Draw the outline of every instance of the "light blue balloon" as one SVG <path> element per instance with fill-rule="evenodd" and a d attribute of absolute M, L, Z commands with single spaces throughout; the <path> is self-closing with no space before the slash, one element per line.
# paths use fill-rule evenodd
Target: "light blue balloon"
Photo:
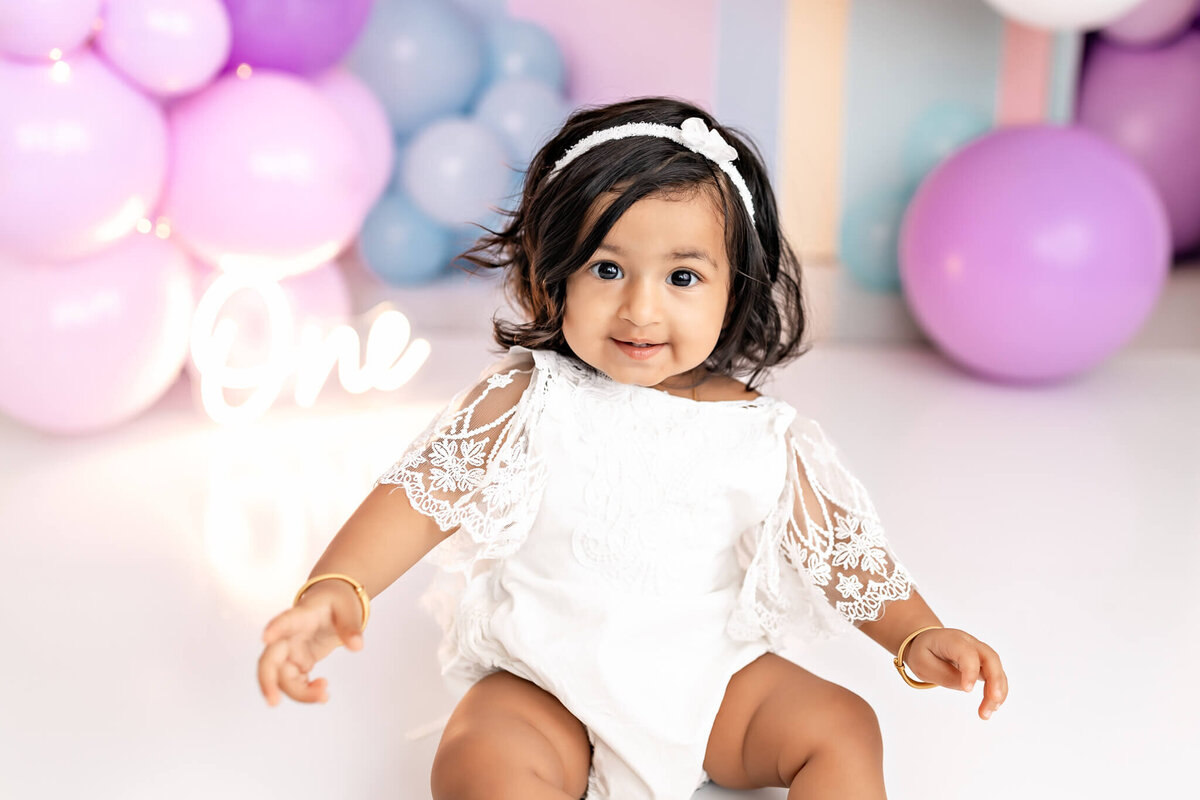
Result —
<path fill-rule="evenodd" d="M 916 121 L 910 129 L 906 138 L 903 151 L 903 162 L 906 179 L 914 184 L 918 183 L 935 167 L 966 144 L 991 130 L 993 126 L 993 119 L 990 113 L 976 107 L 955 103 L 940 103 L 927 109 Z"/>
<path fill-rule="evenodd" d="M 437 117 L 466 111 L 484 77 L 485 42 L 475 23 L 453 4 L 431 0 L 391 0 L 375 3 L 363 34 L 348 57 L 347 63 L 369 86 L 384 105 L 397 134 L 408 134 Z"/>
<path fill-rule="evenodd" d="M 529 78 L 538 80 L 561 93 L 564 87 L 565 73 L 563 58 L 556 42 L 549 32 L 533 22 L 510 18 L 501 18 L 488 21 L 485 30 L 487 60 L 485 79 L 488 84 L 510 78 Z"/>
<path fill-rule="evenodd" d="M 850 275 L 863 287 L 876 292 L 898 293 L 901 288 L 898 257 L 899 235 L 904 213 L 915 191 L 912 187 L 901 190 L 886 191 L 850 205 L 844 210 L 839 232 L 839 259 Z"/>
<path fill-rule="evenodd" d="M 523 169 L 528 165 L 539 148 L 560 128 L 568 113 L 568 107 L 556 90 L 537 80 L 526 78 L 512 78 L 497 82 L 486 90 L 476 107 L 475 118 L 499 136 L 505 146 L 512 165 Z"/>
<path fill-rule="evenodd" d="M 431 123 L 418 132 L 404 154 L 401 183 L 404 190 L 425 213 L 444 225 L 453 226 L 485 218 L 489 209 L 503 198 L 510 181 L 510 169 L 505 165 L 506 153 L 500 139 L 480 122 L 460 117 L 449 117 Z"/>
<path fill-rule="evenodd" d="M 426 283 L 436 279 L 442 274 L 451 256 L 452 236 L 451 232 L 428 217 L 406 196 L 387 193 L 371 210 L 365 220 L 358 239 L 359 251 L 368 269 L 387 283 L 400 286 Z"/>

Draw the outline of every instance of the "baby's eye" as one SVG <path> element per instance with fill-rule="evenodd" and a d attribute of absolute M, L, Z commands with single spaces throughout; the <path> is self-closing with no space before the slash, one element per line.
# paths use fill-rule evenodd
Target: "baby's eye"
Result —
<path fill-rule="evenodd" d="M 671 278 L 672 285 L 681 288 L 686 288 L 694 285 L 700 281 L 699 276 L 695 273 L 689 270 L 677 270 L 672 273 Z M 678 278 L 682 278 L 683 282 L 679 282 Z"/>
<path fill-rule="evenodd" d="M 599 262 L 590 268 L 591 271 L 603 280 L 607 280 L 614 279 L 620 276 L 621 271 L 620 267 L 610 262 Z"/>

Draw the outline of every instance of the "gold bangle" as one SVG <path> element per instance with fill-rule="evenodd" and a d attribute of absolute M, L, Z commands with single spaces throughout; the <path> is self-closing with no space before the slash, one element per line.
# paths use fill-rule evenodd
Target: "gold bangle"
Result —
<path fill-rule="evenodd" d="M 370 607 L 369 598 L 362 584 L 348 575 L 337 573 L 325 573 L 311 578 L 298 590 L 293 602 L 293 606 L 297 605 L 304 592 L 316 583 L 324 580 L 335 579 L 347 582 L 354 588 L 362 608 L 362 622 L 359 633 L 364 632 L 370 615 Z"/>
<path fill-rule="evenodd" d="M 905 682 L 911 687 L 919 689 L 933 688 L 939 684 L 920 681 L 909 675 L 905 668 L 904 661 L 905 651 L 914 638 L 921 633 L 930 630 L 943 628 L 937 624 L 918 629 L 909 635 L 901 644 L 894 659 L 894 665 Z"/>

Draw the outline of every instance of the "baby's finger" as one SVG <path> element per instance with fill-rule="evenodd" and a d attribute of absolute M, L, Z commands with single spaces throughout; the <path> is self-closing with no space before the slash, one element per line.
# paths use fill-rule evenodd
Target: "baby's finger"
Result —
<path fill-rule="evenodd" d="M 964 691 L 968 692 L 972 691 L 979 676 L 980 668 L 980 658 L 978 652 L 972 648 L 964 648 L 960 653 L 956 654 L 955 660 L 961 673 L 960 688 Z"/>
<path fill-rule="evenodd" d="M 313 629 L 315 621 L 308 609 L 301 607 L 296 607 L 285 610 L 270 620 L 263 630 L 262 639 L 266 645 L 298 633 L 308 633 Z"/>
<path fill-rule="evenodd" d="M 1002 667 L 998 655 L 990 648 L 985 645 L 982 655 L 981 671 L 986 686 L 979 710 L 980 717 L 987 720 L 995 710 L 1003 703 L 1007 696 L 1007 678 Z"/>
<path fill-rule="evenodd" d="M 308 703 L 323 702 L 328 698 L 325 689 L 327 681 L 323 678 L 310 682 L 306 673 L 302 673 L 298 667 L 292 662 L 288 661 L 280 668 L 280 685 L 284 692 L 295 701 Z"/>
<path fill-rule="evenodd" d="M 270 706 L 275 706 L 280 702 L 279 680 L 280 668 L 285 661 L 287 656 L 288 645 L 287 641 L 276 641 L 265 648 L 258 662 L 258 678 L 261 691 Z"/>

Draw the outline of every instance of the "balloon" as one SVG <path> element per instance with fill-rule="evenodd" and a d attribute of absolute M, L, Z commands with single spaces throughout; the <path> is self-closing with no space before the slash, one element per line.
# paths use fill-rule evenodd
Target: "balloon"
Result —
<path fill-rule="evenodd" d="M 158 399 L 177 377 L 186 357 L 194 301 L 187 257 L 174 244 L 153 236 L 134 233 L 102 252 L 73 262 L 52 265 L 0 263 L 0 410 L 33 427 L 56 433 L 76 433 L 109 427 L 135 416 Z"/>
<path fill-rule="evenodd" d="M 366 207 L 373 205 L 384 191 L 393 173 L 395 154 L 395 145 L 386 111 L 376 97 L 360 79 L 344 67 L 336 67 L 314 78 L 314 86 L 336 109 L 358 139 L 360 150 L 365 160 L 367 183 L 365 189 Z"/>
<path fill-rule="evenodd" d="M 254 67 L 272 68 L 303 74 L 312 74 L 328 68 L 341 61 L 358 38 L 371 12 L 372 0 L 227 0 L 223 0 L 229 13 L 233 34 L 229 63 L 233 65 L 246 63 Z"/>
<path fill-rule="evenodd" d="M 838 250 L 839 259 L 853 278 L 865 288 L 879 292 L 899 292 L 900 282 L 897 251 L 900 225 L 906 207 L 913 193 L 911 189 L 894 189 L 882 191 L 862 201 L 847 206 L 840 226 Z"/>
<path fill-rule="evenodd" d="M 555 41 L 548 31 L 533 22 L 510 18 L 500 18 L 489 21 L 485 30 L 487 54 L 487 82 L 492 83 L 512 78 L 528 78 L 538 80 L 559 92 L 563 91 L 565 70 L 562 56 Z"/>
<path fill-rule="evenodd" d="M 559 128 L 570 110 L 555 90 L 539 81 L 526 78 L 515 78 L 501 81 L 492 85 L 481 97 L 475 111 L 475 118 L 493 132 L 499 136 L 505 147 L 511 163 L 522 168 L 527 166 L 536 152 Z"/>
<path fill-rule="evenodd" d="M 916 121 L 908 133 L 904 149 L 904 162 L 907 179 L 915 186 L 932 169 L 965 144 L 990 130 L 993 124 L 992 113 L 976 107 L 947 102 L 937 104 L 927 109 Z"/>
<path fill-rule="evenodd" d="M 1001 14 L 1032 26 L 1056 30 L 1088 30 L 1103 27 L 1133 9 L 1141 0 L 986 0 Z"/>
<path fill-rule="evenodd" d="M 918 190 L 902 221 L 900 263 L 904 294 L 919 324 L 948 358 L 988 378 L 1018 382 L 1040 382 L 1065 378 L 1098 364 L 1131 338 L 1151 311 L 1165 283 L 1169 267 L 1168 231 L 1163 206 L 1144 174 L 1117 149 L 1089 131 L 1074 127 L 1026 126 L 999 130 L 971 144 L 932 172 Z"/>
<path fill-rule="evenodd" d="M 1200 0 L 1144 0 L 1134 9 L 1103 29 L 1104 37 L 1122 45 L 1151 47 L 1164 43 L 1184 32 L 1200 12 Z"/>
<path fill-rule="evenodd" d="M 333 258 L 358 231 L 366 212 L 366 163 L 354 134 L 331 103 L 307 82 L 285 73 L 257 69 L 249 79 L 227 76 L 173 106 L 169 116 L 174 161 L 162 207 L 180 238 L 205 260 L 225 268 L 267 269 L 274 274 L 296 274 Z"/>
<path fill-rule="evenodd" d="M 0 255 L 23 262 L 77 258 L 100 251 L 133 230 L 139 220 L 151 213 L 160 196 L 167 165 L 167 124 L 158 106 L 111 72 L 90 50 L 83 50 L 55 64 L 29 64 L 0 60 L 0 223 Z"/>
<path fill-rule="evenodd" d="M 444 270 L 450 257 L 451 233 L 425 214 L 409 199 L 401 195 L 386 195 L 368 214 L 359 237 L 359 252 L 365 265 L 376 275 L 389 284 L 401 286 L 425 283 L 437 278 Z"/>
<path fill-rule="evenodd" d="M 505 153 L 499 138 L 480 123 L 462 118 L 447 118 L 428 125 L 414 139 L 406 150 L 403 165 L 403 188 L 424 212 L 443 224 L 452 225 L 483 218 L 492 206 L 500 202 L 509 183 L 509 169 L 504 165 Z"/>
<path fill-rule="evenodd" d="M 1200 136 L 1200 32 L 1191 32 L 1182 38 L 1155 50 L 1132 50 L 1097 40 L 1093 46 L 1083 75 L 1078 104 L 1078 122 L 1115 143 L 1146 171 L 1162 198 L 1170 220 L 1174 250 L 1179 252 L 1200 244 Z"/>
<path fill-rule="evenodd" d="M 217 0 L 173 0 L 165 3 L 160 0 L 107 0 L 103 27 L 96 38 L 96 47 L 116 68 L 147 91 L 162 96 L 172 96 L 192 91 L 209 82 L 225 63 L 230 47 L 230 25 L 224 6 Z"/>
<path fill-rule="evenodd" d="M 100 14 L 101 0 L 4 0 L 0 5 L 0 54 L 16 57 L 48 59 L 52 50 L 57 49 L 66 55 L 82 44 L 92 35 L 94 25 Z"/>
<path fill-rule="evenodd" d="M 482 76 L 483 46 L 480 34 L 457 7 L 432 0 L 397 0 L 376 4 L 364 34 L 349 56 L 348 63 L 382 101 L 398 134 L 409 134 L 439 116 L 465 112 Z"/>

